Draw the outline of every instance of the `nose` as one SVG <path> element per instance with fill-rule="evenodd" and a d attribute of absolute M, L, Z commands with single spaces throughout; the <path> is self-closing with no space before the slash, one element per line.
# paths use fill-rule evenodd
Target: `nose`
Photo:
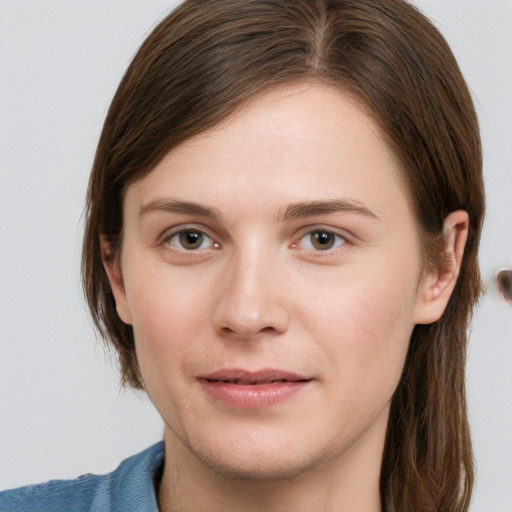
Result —
<path fill-rule="evenodd" d="M 229 335 L 242 339 L 252 339 L 264 334 L 279 334 L 285 332 L 289 325 L 290 317 L 287 305 L 285 277 L 276 262 L 253 253 L 245 256 L 241 255 L 230 259 L 222 276 L 222 283 L 219 288 L 219 297 L 213 318 L 216 329 L 224 335 Z"/>

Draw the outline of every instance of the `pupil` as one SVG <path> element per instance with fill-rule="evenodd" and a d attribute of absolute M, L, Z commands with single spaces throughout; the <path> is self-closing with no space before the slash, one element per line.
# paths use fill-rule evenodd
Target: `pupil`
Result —
<path fill-rule="evenodd" d="M 193 231 L 185 231 L 180 234 L 180 242 L 183 247 L 187 249 L 193 249 L 197 248 L 201 246 L 203 240 L 203 236 L 201 233 Z"/>
<path fill-rule="evenodd" d="M 313 245 L 314 247 L 322 250 L 326 250 L 332 247 L 334 243 L 334 237 L 332 233 L 326 232 L 324 231 L 314 232 L 313 239 Z"/>

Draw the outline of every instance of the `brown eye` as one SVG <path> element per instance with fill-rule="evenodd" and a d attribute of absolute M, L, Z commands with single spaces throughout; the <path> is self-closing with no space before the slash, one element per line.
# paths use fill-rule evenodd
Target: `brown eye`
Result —
<path fill-rule="evenodd" d="M 190 251 L 212 247 L 213 243 L 212 239 L 204 233 L 198 230 L 189 229 L 187 230 L 183 230 L 171 236 L 169 240 L 170 245 L 178 249 Z"/>
<path fill-rule="evenodd" d="M 299 245 L 303 248 L 322 251 L 337 248 L 344 244 L 345 242 L 344 238 L 339 234 L 325 230 L 315 230 L 302 237 Z"/>

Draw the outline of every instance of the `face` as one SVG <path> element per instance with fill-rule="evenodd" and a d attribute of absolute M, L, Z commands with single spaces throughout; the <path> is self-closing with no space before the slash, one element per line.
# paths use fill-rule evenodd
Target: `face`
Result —
<path fill-rule="evenodd" d="M 170 152 L 151 173 L 128 188 L 124 205 L 124 228 L 119 267 L 109 271 L 120 318 L 133 326 L 138 360 L 147 391 L 166 423 L 166 442 L 205 466 L 229 475 L 273 479 L 330 464 L 340 465 L 381 457 L 390 401 L 400 377 L 411 333 L 422 312 L 418 285 L 421 278 L 420 252 L 415 221 L 400 179 L 396 162 L 373 121 L 350 99 L 328 86 L 312 85 L 282 89 L 267 93 L 215 129 L 190 140 Z"/>

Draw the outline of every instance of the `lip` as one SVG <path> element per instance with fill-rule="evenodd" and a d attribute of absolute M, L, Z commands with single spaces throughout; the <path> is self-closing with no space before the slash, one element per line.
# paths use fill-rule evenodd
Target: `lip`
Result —
<path fill-rule="evenodd" d="M 291 372 L 275 369 L 266 369 L 253 372 L 242 369 L 231 368 L 218 370 L 208 374 L 198 377 L 202 388 L 208 396 L 229 406 L 238 408 L 257 409 L 273 406 L 293 396 L 308 387 L 312 379 L 306 376 Z"/>

